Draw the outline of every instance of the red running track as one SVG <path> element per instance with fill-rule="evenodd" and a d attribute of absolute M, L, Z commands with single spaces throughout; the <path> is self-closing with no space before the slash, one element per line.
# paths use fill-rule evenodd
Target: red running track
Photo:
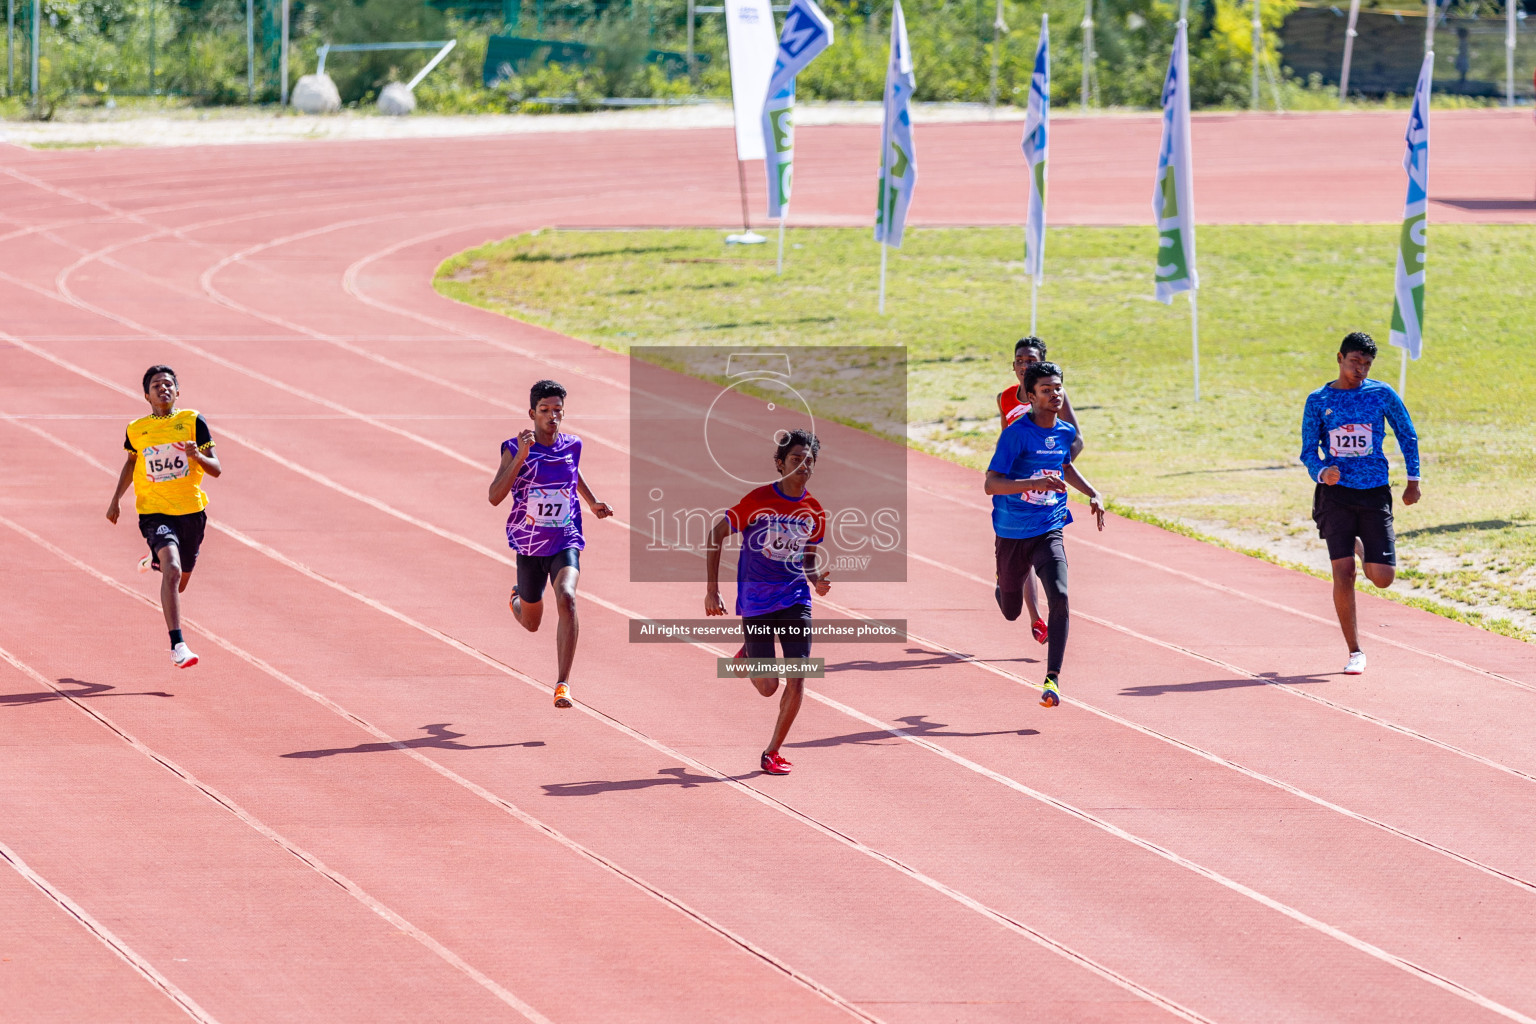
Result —
<path fill-rule="evenodd" d="M 586 437 L 588 478 L 612 501 L 627 494 L 627 372 L 621 356 L 441 299 L 429 286 L 435 263 L 466 245 L 547 224 L 730 224 L 729 133 L 695 132 L 60 154 L 0 149 L 0 555 L 11 583 L 0 597 L 0 1003 L 6 1020 L 395 1021 L 1324 1021 L 1536 1021 L 1536 656 L 1530 647 L 1369 597 L 1362 601 L 1372 672 L 1347 679 L 1324 583 L 1128 521 L 1069 533 L 1076 614 L 1060 710 L 1035 705 L 1041 650 L 994 611 L 987 504 L 975 473 L 911 453 L 909 584 L 837 587 L 822 610 L 910 618 L 915 636 L 906 647 L 835 647 L 790 740 L 796 774 L 778 780 L 752 772 L 774 708 L 743 684 L 715 682 L 710 650 L 626 643 L 627 617 L 696 615 L 701 587 L 629 584 L 624 523 L 590 524 L 574 712 L 550 708 L 551 635 L 526 636 L 503 610 L 510 574 L 501 518 L 482 498 L 499 441 L 518 425 L 528 380 L 552 374 L 572 388 L 570 427 Z M 134 527 L 101 518 L 144 366 L 166 360 L 182 373 L 187 404 L 208 412 L 228 472 L 210 485 L 213 527 L 187 603 L 198 668 L 172 671 Z M 985 149 L 1012 147 L 1015 125 L 926 130 L 924 221 L 996 223 L 1013 208 L 987 189 Z M 852 222 L 867 199 L 865 129 L 805 130 L 797 220 Z M 1361 117 L 1205 120 L 1201 130 L 1239 140 L 1298 125 L 1343 145 Z M 1247 178 L 1239 164 L 1203 173 L 1204 212 L 1232 210 Z M 1141 198 L 1107 188 L 1103 210 L 1062 198 L 1073 220 L 1137 220 Z M 1480 115 L 1440 120 L 1499 153 L 1509 118 Z M 1103 147 L 1141 122 L 1062 123 Z M 1498 199 L 1505 186 L 1451 170 L 1472 198 Z"/>

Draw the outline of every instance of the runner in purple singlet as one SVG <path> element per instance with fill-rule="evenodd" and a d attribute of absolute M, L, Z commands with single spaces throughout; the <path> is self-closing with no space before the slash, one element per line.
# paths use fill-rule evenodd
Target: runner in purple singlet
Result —
<path fill-rule="evenodd" d="M 516 620 L 530 632 L 536 632 L 542 621 L 545 583 L 553 584 L 558 620 L 556 637 L 558 673 L 553 702 L 558 709 L 572 707 L 568 683 L 579 632 L 575 598 L 584 539 L 578 494 L 599 520 L 615 514 L 609 505 L 594 498 L 579 470 L 582 442 L 576 435 L 560 432 L 566 391 L 557 381 L 541 380 L 531 388 L 529 416 L 534 425 L 502 443 L 500 464 L 487 494 L 492 505 L 498 505 L 510 494 L 513 500 L 506 528 L 509 546 L 516 552 L 517 580 L 508 603 Z"/>

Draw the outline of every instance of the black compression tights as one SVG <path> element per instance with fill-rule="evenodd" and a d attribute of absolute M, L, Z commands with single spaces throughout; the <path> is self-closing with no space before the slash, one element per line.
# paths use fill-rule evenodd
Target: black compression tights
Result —
<path fill-rule="evenodd" d="M 1060 535 L 1039 544 L 1032 554 L 1031 563 L 1045 594 L 1049 609 L 1047 622 L 1048 626 L 1047 673 L 1055 676 L 1061 670 L 1069 629 L 1069 610 L 1067 565 Z M 1012 622 L 1020 616 L 1023 604 L 1023 588 L 1012 592 L 1006 590 L 1000 591 L 1000 604 L 1005 618 Z"/>

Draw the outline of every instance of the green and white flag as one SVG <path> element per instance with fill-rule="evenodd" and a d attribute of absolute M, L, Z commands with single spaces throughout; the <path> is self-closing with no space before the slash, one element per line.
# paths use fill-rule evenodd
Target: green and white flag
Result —
<path fill-rule="evenodd" d="M 1403 165 L 1408 177 L 1408 187 L 1397 258 L 1394 301 L 1389 338 L 1390 344 L 1403 349 L 1414 360 L 1419 359 L 1422 351 L 1422 334 L 1426 269 L 1429 106 L 1434 54 L 1426 53 L 1415 92 L 1406 135 L 1406 149 Z"/>
<path fill-rule="evenodd" d="M 1163 129 L 1153 206 L 1159 234 L 1159 248 L 1155 276 L 1155 297 L 1167 305 L 1176 293 L 1198 289 L 1198 275 L 1196 270 L 1190 122 L 1187 23 L 1181 19 L 1177 26 L 1175 43 L 1162 92 Z"/>
<path fill-rule="evenodd" d="M 789 202 L 792 183 L 793 146 L 793 115 L 796 75 L 833 42 L 833 24 L 813 0 L 793 0 L 783 22 L 776 60 L 768 84 L 762 118 L 768 191 L 768 217 L 781 218 Z"/>
<path fill-rule="evenodd" d="M 908 208 L 911 202 L 917 176 L 915 149 L 909 105 L 915 86 L 915 77 L 900 0 L 895 0 L 891 31 L 890 50 L 884 100 L 881 160 L 877 199 L 877 213 L 874 235 L 876 241 L 894 247 L 900 247 Z"/>
<path fill-rule="evenodd" d="M 1022 147 L 1030 170 L 1025 253 L 1025 273 L 1038 285 L 1043 279 L 1046 222 L 1045 213 L 1050 102 L 1050 71 L 1048 14 L 1042 14 L 1041 28 L 1030 86 Z"/>

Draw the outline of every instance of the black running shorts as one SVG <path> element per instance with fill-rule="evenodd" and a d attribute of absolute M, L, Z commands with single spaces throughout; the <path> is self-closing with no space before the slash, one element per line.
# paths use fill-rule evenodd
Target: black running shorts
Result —
<path fill-rule="evenodd" d="M 207 517 L 205 510 L 194 513 L 179 515 L 157 513 L 139 514 L 139 528 L 151 551 L 153 567 L 159 568 L 158 550 L 169 544 L 178 546 L 181 570 L 190 573 L 195 567 L 206 529 Z"/>
<path fill-rule="evenodd" d="M 567 566 L 580 570 L 579 548 L 567 548 L 548 556 L 529 556 L 520 553 L 516 554 L 518 597 L 523 604 L 535 604 L 542 601 L 546 584 L 552 580 L 560 570 Z"/>
<path fill-rule="evenodd" d="M 1354 558 L 1356 538 L 1362 542 L 1365 562 L 1392 566 L 1396 565 L 1393 502 L 1390 486 L 1360 489 L 1333 485 L 1317 484 L 1314 498 L 1313 515 L 1320 537 L 1327 542 L 1330 560 Z"/>
<path fill-rule="evenodd" d="M 809 658 L 811 649 L 811 606 L 801 603 L 760 615 L 743 617 L 742 621 L 745 640 L 746 657 L 760 659 L 773 658 L 775 653 L 774 641 L 777 636 L 784 658 Z"/>

